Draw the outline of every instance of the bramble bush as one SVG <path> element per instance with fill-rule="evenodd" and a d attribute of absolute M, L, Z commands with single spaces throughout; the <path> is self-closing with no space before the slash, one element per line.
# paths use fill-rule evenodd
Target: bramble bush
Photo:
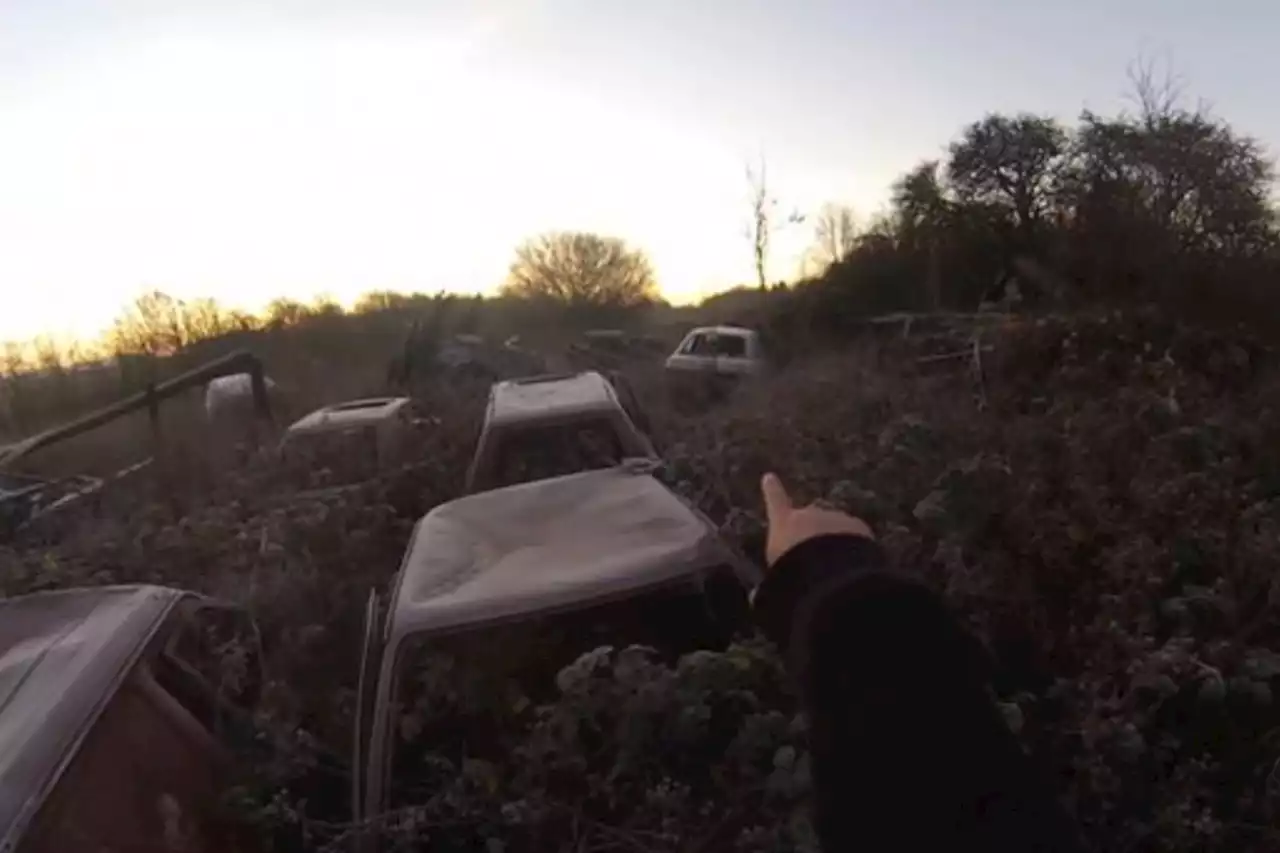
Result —
<path fill-rule="evenodd" d="M 1240 335 L 1203 332 L 1152 314 L 1131 312 L 1024 319 L 989 335 L 980 396 L 960 366 L 939 371 L 856 347 L 806 359 L 696 417 L 662 405 L 659 387 L 638 382 L 666 457 L 663 478 L 707 513 L 731 541 L 758 558 L 764 538 L 757 479 L 774 469 L 805 499 L 824 499 L 867 517 L 893 559 L 937 588 L 989 646 L 997 663 L 996 691 L 1010 723 L 1099 847 L 1135 850 L 1263 850 L 1280 843 L 1280 744 L 1277 559 L 1280 550 L 1280 383 L 1273 351 Z M 401 710 L 402 762 L 414 777 L 378 826 L 396 849 L 528 851 L 553 849 L 807 851 L 817 848 L 807 813 L 808 765 L 803 726 L 774 650 L 754 637 L 719 652 L 694 652 L 674 660 L 634 647 L 580 649 L 543 693 L 467 680 L 464 656 L 413 673 L 424 700 Z M 232 473 L 196 492 L 167 488 L 157 472 L 124 503 L 53 542 L 18 542 L 0 552 L 0 592 L 11 594 L 55 585 L 142 580 L 206 590 L 247 603 L 262 629 L 267 668 L 256 770 L 235 792 L 237 808 L 275 849 L 335 849 L 351 837 L 344 800 L 361 616 L 369 587 L 390 583 L 415 518 L 457 492 L 475 433 L 474 409 L 421 439 L 420 463 L 347 491 L 285 501 L 290 486 L 265 466 Z M 462 741 L 433 735 L 482 707 L 502 704 L 495 744 L 468 753 Z"/>

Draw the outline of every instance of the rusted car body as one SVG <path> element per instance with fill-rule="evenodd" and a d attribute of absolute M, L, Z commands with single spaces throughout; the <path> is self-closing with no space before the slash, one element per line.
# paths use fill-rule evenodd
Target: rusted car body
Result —
<path fill-rule="evenodd" d="M 637 424 L 614 385 L 599 372 L 585 371 L 576 373 L 552 374 L 502 382 L 493 385 L 473 460 L 468 471 L 466 489 L 468 494 L 587 469 L 609 468 L 628 458 L 658 459 L 653 443 Z M 632 395 L 630 409 L 639 407 Z"/>
<path fill-rule="evenodd" d="M 665 366 L 669 375 L 678 376 L 705 374 L 723 377 L 739 377 L 760 375 L 766 368 L 766 359 L 759 333 L 752 329 L 734 326 L 697 327 L 689 331 L 681 342 L 666 360 Z"/>
<path fill-rule="evenodd" d="M 433 509 L 416 526 L 388 600 L 373 591 L 368 602 L 354 732 L 352 815 L 359 849 L 376 844 L 374 829 L 393 798 L 403 681 L 429 644 L 479 637 L 506 666 L 533 666 L 533 678 L 554 686 L 554 671 L 597 645 L 638 643 L 681 651 L 725 646 L 746 623 L 746 590 L 759 581 L 759 570 L 722 542 L 712 522 L 653 477 L 651 460 L 630 460 L 622 465 L 550 478 L 458 498 Z M 69 850 L 179 850 L 189 853 L 252 849 L 217 808 L 243 744 L 252 742 L 253 730 L 242 710 L 254 706 L 261 683 L 261 654 L 253 624 L 242 609 L 181 590 L 141 585 L 70 589 L 0 600 L 0 851 L 56 853 Z M 559 632 L 552 656 L 539 645 L 494 643 L 487 632 L 525 629 Z M 491 662 L 482 656 L 469 662 L 480 669 Z"/>
<path fill-rule="evenodd" d="M 377 397 L 343 402 L 323 407 L 304 416 L 289 426 L 280 444 L 281 455 L 287 461 L 305 458 L 319 457 L 327 461 L 339 461 L 347 467 L 369 475 L 398 459 L 418 421 L 412 401 L 409 397 Z"/>
<path fill-rule="evenodd" d="M 22 532 L 33 530 L 36 526 L 47 527 L 51 521 L 64 518 L 91 505 L 110 486 L 114 486 L 150 465 L 153 461 L 149 458 L 120 470 L 105 478 L 82 475 L 53 479 L 27 474 L 0 471 L 0 543 Z"/>
<path fill-rule="evenodd" d="M 746 590 L 760 580 L 758 569 L 724 544 L 709 521 L 639 465 L 631 464 L 532 482 L 463 497 L 435 508 L 417 524 L 388 603 L 384 606 L 375 593 L 368 604 L 363 668 L 359 679 L 356 745 L 358 779 L 352 806 L 358 822 L 370 822 L 383 813 L 396 782 L 391 777 L 402 682 L 412 651 L 424 642 L 539 619 L 562 620 L 660 594 L 660 609 L 625 631 L 616 611 L 609 612 L 601 634 L 607 641 L 661 644 L 663 636 L 676 636 L 694 648 L 727 643 L 745 622 Z M 570 631 L 571 655 L 589 651 L 596 636 Z M 704 628 L 690 634 L 685 623 L 673 630 L 675 608 Z M 553 669 L 569 664 L 571 657 L 539 662 Z M 376 839 L 365 835 L 365 850 L 376 846 Z"/>
<path fill-rule="evenodd" d="M 249 631 L 247 617 L 230 607 L 185 591 L 153 586 L 110 586 L 41 592 L 0 601 L 0 850 L 22 853 L 60 853 L 83 850 L 179 850 L 195 852 L 240 849 L 215 809 L 230 761 L 211 731 L 229 696 L 246 701 L 254 688 L 246 683 L 233 690 L 209 682 L 208 628 L 218 625 L 232 632 Z"/>
<path fill-rule="evenodd" d="M 72 494 L 96 489 L 100 484 L 92 478 L 76 478 L 74 483 L 52 480 L 32 475 L 0 472 L 0 541 L 6 539 L 51 505 L 57 503 Z"/>

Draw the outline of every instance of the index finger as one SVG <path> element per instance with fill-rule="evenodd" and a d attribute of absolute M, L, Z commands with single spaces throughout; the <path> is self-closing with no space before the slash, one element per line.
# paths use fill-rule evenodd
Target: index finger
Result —
<path fill-rule="evenodd" d="M 778 522 L 792 510 L 793 506 L 791 499 L 783 483 L 777 475 L 771 472 L 764 475 L 761 482 L 761 489 L 767 517 L 770 524 Z"/>

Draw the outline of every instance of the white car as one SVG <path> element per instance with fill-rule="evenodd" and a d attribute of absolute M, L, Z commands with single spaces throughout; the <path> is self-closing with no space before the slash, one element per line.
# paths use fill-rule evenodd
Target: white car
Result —
<path fill-rule="evenodd" d="M 337 465 L 348 475 L 363 479 L 398 461 L 407 447 L 412 429 L 418 421 L 412 399 L 405 397 L 379 397 L 344 402 L 327 406 L 310 413 L 288 427 L 279 447 L 282 458 L 309 466 L 314 464 Z"/>
<path fill-rule="evenodd" d="M 643 429 L 645 417 L 630 387 L 619 380 L 618 385 L 597 371 L 543 375 L 494 383 L 475 452 L 467 476 L 467 494 L 590 469 L 611 467 L 631 458 L 658 460 L 654 445 Z"/>
<path fill-rule="evenodd" d="M 382 816 L 407 806 L 402 774 L 413 771 L 402 748 L 412 737 L 401 727 L 401 708 L 413 708 L 422 695 L 418 673 L 430 671 L 433 654 L 457 655 L 449 677 L 459 683 L 518 684 L 525 698 L 555 690 L 554 673 L 586 651 L 605 644 L 624 649 L 637 644 L 673 654 L 699 649 L 722 649 L 748 624 L 746 591 L 760 581 L 760 571 L 719 538 L 716 525 L 651 475 L 621 466 L 534 481 L 461 497 L 433 508 L 417 525 L 405 553 L 389 602 L 373 591 L 367 607 L 365 644 L 357 691 L 353 821 L 366 834 L 364 850 L 374 852 Z M 512 704 L 506 693 L 491 690 L 466 713 L 494 717 Z"/>
<path fill-rule="evenodd" d="M 765 357 L 759 335 L 755 330 L 733 326 L 694 327 L 665 362 L 666 370 L 673 373 L 697 373 L 733 377 L 758 375 L 765 367 Z"/>

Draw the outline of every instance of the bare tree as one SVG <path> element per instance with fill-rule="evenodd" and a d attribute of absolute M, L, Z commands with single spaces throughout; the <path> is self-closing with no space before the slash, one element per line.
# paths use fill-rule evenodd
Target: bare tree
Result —
<path fill-rule="evenodd" d="M 760 289 L 766 289 L 768 282 L 768 265 L 772 236 L 774 232 L 785 226 L 803 223 L 804 217 L 795 211 L 782 218 L 777 215 L 778 201 L 771 193 L 768 187 L 765 162 L 762 156 L 758 168 L 747 165 L 746 175 L 750 191 L 752 217 L 747 236 L 752 241 L 754 264 Z"/>
<path fill-rule="evenodd" d="M 1180 112 L 1186 89 L 1185 77 L 1171 68 L 1171 63 L 1165 62 L 1162 69 L 1157 67 L 1157 63 L 1149 57 L 1140 56 L 1129 64 L 1126 73 L 1131 88 L 1125 96 L 1138 107 L 1140 122 L 1149 130 L 1153 129 L 1162 121 L 1173 117 Z"/>
<path fill-rule="evenodd" d="M 852 255 L 857 245 L 858 235 L 856 216 L 852 208 L 846 205 L 830 203 L 823 206 L 817 214 L 814 230 L 814 245 L 810 251 L 811 258 L 823 268 L 845 261 Z"/>
<path fill-rule="evenodd" d="M 642 251 L 630 248 L 619 238 L 579 232 L 554 232 L 531 239 L 517 248 L 502 295 L 542 301 L 573 309 L 628 309 L 650 304 L 658 298 L 656 281 L 649 259 Z"/>
<path fill-rule="evenodd" d="M 352 312 L 357 314 L 383 311 L 402 310 L 411 306 L 415 298 L 411 295 L 388 290 L 366 292 L 358 298 L 352 308 Z"/>
<path fill-rule="evenodd" d="M 264 317 L 267 326 L 274 328 L 281 328 L 294 326 L 311 316 L 311 308 L 305 304 L 297 300 L 285 297 L 280 297 L 271 301 L 265 308 Z"/>
<path fill-rule="evenodd" d="M 183 310 L 185 329 L 188 342 L 192 342 L 217 338 L 237 330 L 237 319 L 234 314 L 212 298 L 198 298 L 184 303 Z"/>
<path fill-rule="evenodd" d="M 109 335 L 113 350 L 119 352 L 152 355 L 168 354 L 177 350 L 187 341 L 186 325 L 181 301 L 159 291 L 153 291 L 140 296 L 115 321 Z"/>

